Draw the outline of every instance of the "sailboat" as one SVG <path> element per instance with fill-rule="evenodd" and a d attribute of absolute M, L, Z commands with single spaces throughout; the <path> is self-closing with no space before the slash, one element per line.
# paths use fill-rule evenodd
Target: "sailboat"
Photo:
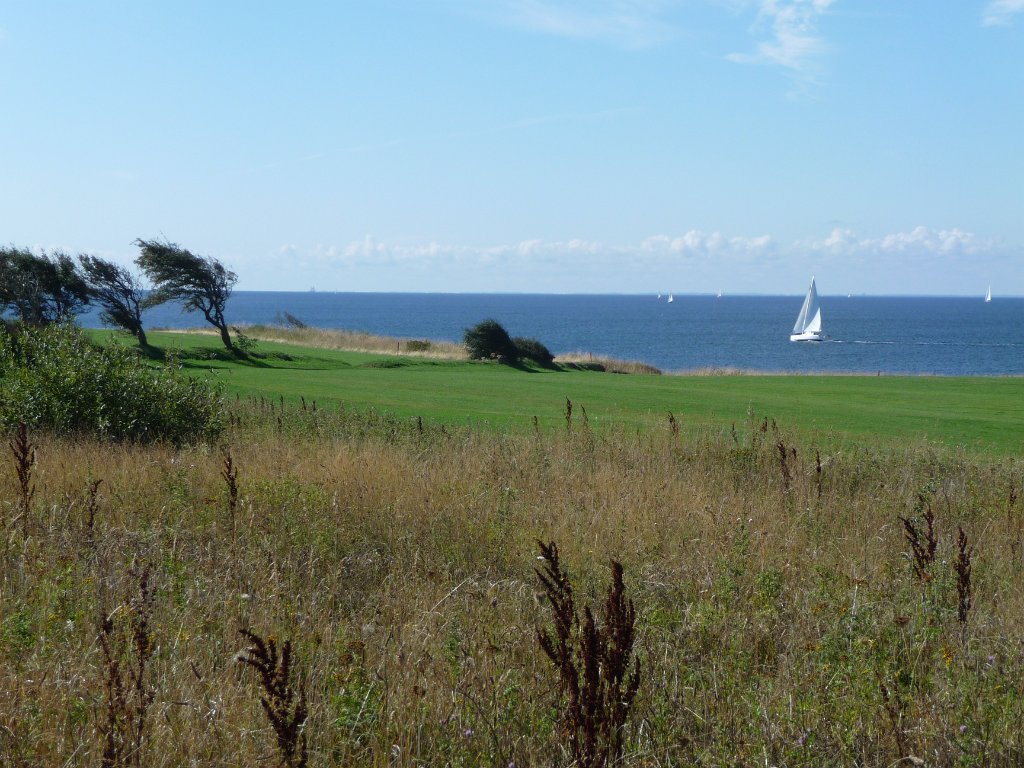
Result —
<path fill-rule="evenodd" d="M 670 293 L 667 299 L 668 304 L 669 303 L 673 303 L 674 302 L 674 298 L 672 293 Z"/>
<path fill-rule="evenodd" d="M 723 294 L 721 289 L 719 289 L 717 294 L 717 298 L 722 298 Z"/>
<path fill-rule="evenodd" d="M 992 299 L 991 288 L 990 286 L 989 286 L 986 293 L 984 301 L 986 303 L 990 303 Z"/>
<path fill-rule="evenodd" d="M 806 296 L 790 336 L 790 341 L 821 341 L 823 337 L 821 311 L 813 276 Z"/>

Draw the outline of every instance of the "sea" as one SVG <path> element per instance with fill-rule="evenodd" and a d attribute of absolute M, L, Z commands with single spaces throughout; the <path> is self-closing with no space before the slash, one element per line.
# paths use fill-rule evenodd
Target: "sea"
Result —
<path fill-rule="evenodd" d="M 787 340 L 804 296 L 676 295 L 671 303 L 654 295 L 606 295 L 266 292 L 235 291 L 225 309 L 229 324 L 282 323 L 286 312 L 310 326 L 351 330 L 404 338 L 458 341 L 466 328 L 488 318 L 498 320 L 513 336 L 537 338 L 556 354 L 577 352 L 647 363 L 667 372 L 725 369 L 766 372 L 951 375 L 1024 375 L 1024 298 L 995 298 L 988 304 L 979 297 L 924 297 L 820 296 L 826 339 L 820 343 L 793 343 Z M 147 328 L 184 328 L 205 326 L 201 314 L 183 312 L 180 306 L 166 305 L 148 310 L 143 320 Z M 79 317 L 85 327 L 102 327 L 96 310 Z"/>

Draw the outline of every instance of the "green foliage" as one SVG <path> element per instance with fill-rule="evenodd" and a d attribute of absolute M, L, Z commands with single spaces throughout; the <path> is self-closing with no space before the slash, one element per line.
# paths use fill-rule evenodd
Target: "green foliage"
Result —
<path fill-rule="evenodd" d="M 554 364 L 554 356 L 546 346 L 537 339 L 531 338 L 516 337 L 512 340 L 514 342 L 517 358 L 530 360 L 542 366 L 548 367 Z"/>
<path fill-rule="evenodd" d="M 465 330 L 464 343 L 471 359 L 493 359 L 507 363 L 514 362 L 517 358 L 516 346 L 503 326 L 495 320 L 487 319 Z"/>
<path fill-rule="evenodd" d="M 238 276 L 223 266 L 219 261 L 211 257 L 200 257 L 174 243 L 137 239 L 135 243 L 141 252 L 136 262 L 153 284 L 153 291 L 145 302 L 147 307 L 170 301 L 180 301 L 186 310 L 196 310 L 202 312 L 206 320 L 217 329 L 226 348 L 234 349 L 224 315 L 224 310 Z"/>
<path fill-rule="evenodd" d="M 80 255 L 79 260 L 83 277 L 88 287 L 90 298 L 103 307 L 101 319 L 105 324 L 126 330 L 136 336 L 142 346 L 147 346 L 147 341 L 142 324 L 142 309 L 144 305 L 143 287 L 137 278 L 127 269 L 119 265 L 94 256 Z"/>
<path fill-rule="evenodd" d="M 234 346 L 236 352 L 243 356 L 249 356 L 256 352 L 258 344 L 257 340 L 243 333 L 241 329 L 233 326 L 231 330 L 235 333 Z"/>
<path fill-rule="evenodd" d="M 221 402 L 218 389 L 207 382 L 181 377 L 171 365 L 159 370 L 150 366 L 133 351 L 115 344 L 102 349 L 92 346 L 79 329 L 62 323 L 42 328 L 23 327 L 12 333 L 0 328 L 0 428 L 9 429 L 20 423 L 64 434 L 90 434 L 117 440 L 142 441 L 165 440 L 182 443 L 215 435 L 221 430 Z"/>
<path fill-rule="evenodd" d="M 25 324 L 43 325 L 69 318 L 90 302 L 88 288 L 73 259 L 63 252 L 37 255 L 26 249 L 9 247 L 0 249 L 0 313 L 12 309 Z"/>

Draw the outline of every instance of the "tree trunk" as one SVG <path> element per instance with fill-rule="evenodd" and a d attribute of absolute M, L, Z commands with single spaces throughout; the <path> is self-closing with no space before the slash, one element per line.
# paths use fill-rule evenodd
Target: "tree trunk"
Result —
<path fill-rule="evenodd" d="M 222 341 L 227 349 L 233 351 L 234 347 L 229 334 L 227 324 L 218 325 Z"/>
<path fill-rule="evenodd" d="M 148 341 L 144 330 L 141 325 L 136 329 L 135 334 L 139 343 L 142 348 L 148 348 Z"/>

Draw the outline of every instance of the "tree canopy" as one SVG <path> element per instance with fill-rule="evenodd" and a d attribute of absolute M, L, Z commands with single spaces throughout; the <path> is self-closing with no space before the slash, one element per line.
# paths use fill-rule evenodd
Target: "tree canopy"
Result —
<path fill-rule="evenodd" d="M 88 287 L 90 298 L 104 308 L 100 318 L 106 324 L 126 330 L 135 335 L 141 345 L 145 348 L 148 344 L 142 323 L 142 312 L 144 305 L 144 290 L 142 284 L 132 272 L 122 266 L 95 256 L 79 255 L 79 261 L 82 275 Z"/>
<path fill-rule="evenodd" d="M 38 255 L 25 248 L 8 247 L 0 249 L 0 312 L 13 310 L 24 323 L 39 326 L 63 320 L 72 316 L 90 303 L 88 288 L 72 257 L 60 251 L 50 254 L 44 252 Z"/>
<path fill-rule="evenodd" d="M 212 257 L 201 257 L 174 243 L 139 239 L 135 241 L 141 252 L 136 263 L 153 285 L 153 291 L 145 300 L 145 306 L 152 306 L 172 300 L 182 302 L 185 308 L 202 312 L 206 320 L 217 329 L 226 348 L 234 349 L 223 312 L 237 279 L 237 275 L 223 266 L 218 260 Z"/>
<path fill-rule="evenodd" d="M 470 357 L 474 359 L 496 359 L 502 362 L 509 363 L 515 362 L 517 358 L 517 352 L 514 342 L 502 325 L 493 319 L 487 319 L 465 330 L 464 342 Z"/>

